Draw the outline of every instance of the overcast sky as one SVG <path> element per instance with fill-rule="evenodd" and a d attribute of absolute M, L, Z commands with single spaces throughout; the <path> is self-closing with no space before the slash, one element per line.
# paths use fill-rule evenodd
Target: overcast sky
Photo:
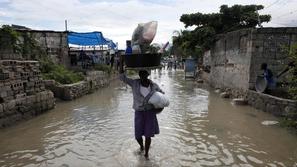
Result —
<path fill-rule="evenodd" d="M 64 31 L 65 29 L 64 20 L 68 19 L 68 30 L 79 32 L 101 31 L 105 37 L 109 38 L 118 43 L 120 49 L 125 49 L 125 40 L 131 39 L 132 34 L 138 23 L 142 23 L 155 20 L 158 21 L 158 28 L 156 36 L 153 43 L 164 43 L 171 41 L 171 37 L 174 30 L 179 30 L 184 29 L 184 25 L 179 21 L 180 15 L 199 12 L 206 13 L 218 12 L 221 5 L 226 4 L 230 6 L 237 4 L 247 5 L 248 4 L 261 4 L 268 8 L 258 12 L 261 14 L 272 14 L 272 21 L 264 26 L 267 27 L 274 27 L 297 26 L 297 0 L 125 0 L 36 0 L 0 0 L 0 25 L 7 24 L 12 24 L 23 25 L 33 29 Z"/>

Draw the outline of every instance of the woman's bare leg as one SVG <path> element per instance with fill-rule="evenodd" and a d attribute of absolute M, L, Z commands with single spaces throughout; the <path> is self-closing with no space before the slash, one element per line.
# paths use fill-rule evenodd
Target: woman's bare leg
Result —
<path fill-rule="evenodd" d="M 142 137 L 140 138 L 136 138 L 137 141 L 140 146 L 140 151 L 143 151 L 144 150 L 143 141 Z"/>
<path fill-rule="evenodd" d="M 150 137 L 146 137 L 145 140 L 145 155 L 144 155 L 148 160 L 149 155 L 148 157 L 148 154 L 150 148 L 151 142 L 151 138 Z"/>

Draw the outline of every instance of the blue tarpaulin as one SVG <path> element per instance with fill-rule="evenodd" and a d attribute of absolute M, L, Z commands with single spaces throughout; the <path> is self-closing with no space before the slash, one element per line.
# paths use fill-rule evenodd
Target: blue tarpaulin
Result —
<path fill-rule="evenodd" d="M 69 32 L 68 35 L 68 42 L 69 44 L 73 44 L 83 46 L 90 46 L 103 45 L 107 45 L 111 48 L 114 49 L 117 47 L 115 43 L 111 40 L 107 38 L 104 38 L 101 32 L 94 31 L 96 32 L 77 33 L 79 32 Z"/>
<path fill-rule="evenodd" d="M 108 46 L 109 46 L 114 49 L 115 48 L 117 48 L 117 46 L 111 39 L 105 38 L 107 40 L 108 44 Z"/>

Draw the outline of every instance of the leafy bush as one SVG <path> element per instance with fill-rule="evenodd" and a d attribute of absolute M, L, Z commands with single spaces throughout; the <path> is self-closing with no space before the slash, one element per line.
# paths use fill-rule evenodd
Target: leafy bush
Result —
<path fill-rule="evenodd" d="M 22 52 L 21 51 L 21 47 L 19 43 L 20 43 L 19 38 L 20 34 L 12 29 L 9 25 L 2 25 L 2 27 L 0 29 L 0 50 L 7 50 L 11 49 L 16 53 Z"/>
<path fill-rule="evenodd" d="M 67 69 L 64 66 L 56 64 L 51 61 L 47 59 L 44 59 L 40 60 L 41 67 L 41 71 L 44 79 L 52 79 L 62 84 L 69 84 L 78 82 L 83 80 L 84 78 L 82 74 L 80 73 L 74 73 L 74 72 Z"/>
<path fill-rule="evenodd" d="M 289 56 L 291 58 L 292 64 L 296 65 L 291 67 L 289 73 L 290 71 L 289 82 L 289 94 L 291 95 L 292 99 L 293 99 L 297 100 L 297 44 L 293 45 L 290 49 Z"/>
<path fill-rule="evenodd" d="M 46 55 L 45 50 L 41 48 L 41 47 L 37 45 L 37 41 L 32 37 L 32 33 L 24 32 L 19 32 L 13 29 L 11 26 L 7 25 L 3 25 L 0 29 L 0 51 L 12 51 L 15 53 L 21 54 L 21 55 L 24 59 L 37 60 L 43 55 Z"/>
<path fill-rule="evenodd" d="M 297 128 L 297 121 L 292 119 L 287 118 L 283 118 L 280 123 L 281 126 L 284 127 L 293 128 Z"/>

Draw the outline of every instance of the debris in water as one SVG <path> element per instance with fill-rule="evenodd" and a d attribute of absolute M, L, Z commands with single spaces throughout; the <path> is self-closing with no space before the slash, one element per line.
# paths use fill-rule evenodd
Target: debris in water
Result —
<path fill-rule="evenodd" d="M 267 121 L 263 121 L 262 124 L 263 125 L 269 126 L 270 125 L 274 125 L 280 123 L 277 121 L 273 121 L 265 120 Z"/>

